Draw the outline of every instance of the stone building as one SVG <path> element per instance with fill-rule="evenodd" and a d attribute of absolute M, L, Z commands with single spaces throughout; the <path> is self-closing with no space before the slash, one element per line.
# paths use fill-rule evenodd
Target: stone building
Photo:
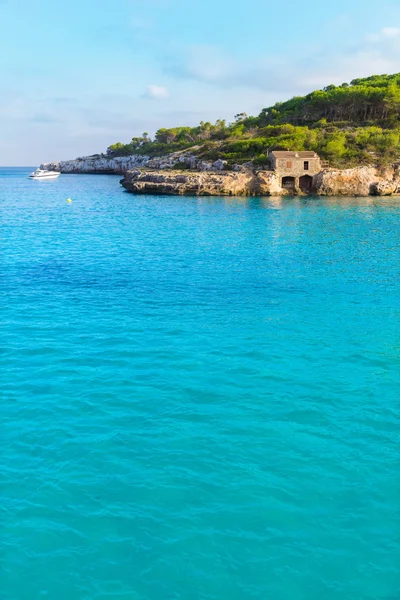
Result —
<path fill-rule="evenodd" d="M 313 176 L 321 171 L 321 160 L 315 152 L 309 151 L 273 151 L 270 155 L 271 167 L 276 172 L 280 179 L 281 187 L 295 194 L 300 191 L 306 193 L 310 191 L 312 186 Z"/>

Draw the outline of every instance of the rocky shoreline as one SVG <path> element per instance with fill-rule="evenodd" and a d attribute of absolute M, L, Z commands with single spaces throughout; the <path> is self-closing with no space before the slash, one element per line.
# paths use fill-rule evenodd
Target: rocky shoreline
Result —
<path fill-rule="evenodd" d="M 226 161 L 219 160 L 212 162 L 203 161 L 194 155 L 195 147 L 189 151 L 176 152 L 164 157 L 154 158 L 138 155 L 119 157 L 109 157 L 105 155 L 98 155 L 65 161 L 41 164 L 41 168 L 58 171 L 64 173 L 120 174 L 124 176 L 120 183 L 127 191 L 137 194 L 179 195 L 270 196 L 282 196 L 291 194 L 281 186 L 279 176 L 272 170 L 258 170 L 250 163 L 233 166 L 232 170 L 227 170 Z M 398 164 L 382 170 L 374 167 L 360 167 L 342 170 L 336 169 L 325 169 L 314 176 L 309 194 L 323 196 L 366 196 L 370 195 L 385 196 L 400 194 L 400 168 Z M 307 195 L 299 191 L 297 195 Z"/>
<path fill-rule="evenodd" d="M 231 196 L 280 196 L 291 195 L 288 191 L 280 186 L 280 178 L 272 171 L 255 171 L 249 170 L 242 172 L 223 171 L 217 172 L 181 171 L 176 170 L 160 171 L 142 169 L 128 171 L 121 181 L 121 185 L 131 193 L 157 195 L 185 195 L 208 196 L 216 195 Z M 310 195 L 327 196 L 387 196 L 400 193 L 400 180 L 393 171 L 390 178 L 390 173 L 380 174 L 377 169 L 370 167 L 362 167 L 348 170 L 324 170 L 314 176 Z"/>
<path fill-rule="evenodd" d="M 128 170 L 144 168 L 163 170 L 168 169 L 178 169 L 182 168 L 199 171 L 219 171 L 224 169 L 227 161 L 217 160 L 213 162 L 203 160 L 197 157 L 194 153 L 198 147 L 191 147 L 190 151 L 187 150 L 171 153 L 163 157 L 151 157 L 144 155 L 135 155 L 112 157 L 105 155 L 96 155 L 65 161 L 43 163 L 40 168 L 56 171 L 66 174 L 97 174 L 101 173 L 112 174 L 125 174 Z M 233 170 L 241 171 L 251 164 L 246 165 L 235 166 Z"/>
<path fill-rule="evenodd" d="M 249 170 L 244 172 L 223 171 L 217 172 L 183 171 L 176 170 L 164 171 L 136 170 L 127 172 L 121 181 L 121 185 L 128 191 L 138 194 L 173 195 L 186 195 L 209 196 L 215 195 L 234 196 L 269 195 L 282 195 L 287 192 L 280 187 L 278 178 L 273 172 L 267 171 L 256 173 Z"/>

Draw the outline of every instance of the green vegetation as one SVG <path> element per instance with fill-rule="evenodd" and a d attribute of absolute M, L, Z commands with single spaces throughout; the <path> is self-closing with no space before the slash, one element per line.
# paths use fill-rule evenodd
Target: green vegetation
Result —
<path fill-rule="evenodd" d="M 114 143 L 106 150 L 109 156 L 136 154 L 158 156 L 193 147 L 193 152 L 205 160 L 225 159 L 230 164 L 252 161 L 260 167 L 267 165 L 269 152 L 273 150 L 314 150 L 334 166 L 341 167 L 375 163 L 383 165 L 400 159 L 400 74 L 383 75 L 353 80 L 350 84 L 332 85 L 302 97 L 295 97 L 290 100 L 262 110 L 258 117 L 249 117 L 244 113 L 236 114 L 234 123 L 228 124 L 220 119 L 214 124 L 201 122 L 197 127 L 180 127 L 158 130 L 152 141 L 146 132 L 141 138 L 133 138 L 129 144 Z"/>

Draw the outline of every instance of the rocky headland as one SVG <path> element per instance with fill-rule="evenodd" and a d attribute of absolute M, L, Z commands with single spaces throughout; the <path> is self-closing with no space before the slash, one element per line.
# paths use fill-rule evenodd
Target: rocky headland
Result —
<path fill-rule="evenodd" d="M 103 154 L 66 161 L 41 164 L 41 168 L 58 171 L 62 173 L 120 174 L 124 176 L 120 183 L 127 191 L 137 194 L 180 195 L 201 195 L 250 196 L 254 195 L 277 196 L 290 195 L 280 184 L 280 179 L 274 171 L 258 169 L 251 163 L 235 165 L 228 171 L 226 161 L 218 160 L 213 162 L 201 160 L 194 155 L 195 148 L 191 148 L 190 152 L 186 151 L 175 152 L 163 157 L 151 158 L 147 156 L 135 155 L 111 158 Z M 366 196 L 371 195 L 386 196 L 400 193 L 400 168 L 398 164 L 384 169 L 364 166 L 350 169 L 325 169 L 314 175 L 309 194 L 323 196 Z"/>
<path fill-rule="evenodd" d="M 125 176 L 121 181 L 122 186 L 129 191 L 138 194 L 171 195 L 184 195 L 207 196 L 217 195 L 230 196 L 273 195 L 283 195 L 288 193 L 282 189 L 279 184 L 279 180 L 275 173 L 266 171 L 257 173 L 248 170 L 241 172 L 226 171 L 214 172 L 186 171 L 172 170 L 168 171 L 136 170 L 127 172 Z"/>
<path fill-rule="evenodd" d="M 165 194 L 280 195 L 362 196 L 374 195 L 387 196 L 400 194 L 400 72 L 389 75 L 376 75 L 355 79 L 341 85 L 330 85 L 302 96 L 298 96 L 262 109 L 258 115 L 250 116 L 243 112 L 236 114 L 232 123 L 220 118 L 214 123 L 206 121 L 190 126 L 161 127 L 151 136 L 147 133 L 133 137 L 127 143 L 117 142 L 110 144 L 104 153 L 72 160 L 42 164 L 41 168 L 68 173 L 105 173 L 122 175 L 124 188 L 133 193 Z"/>
<path fill-rule="evenodd" d="M 241 172 L 227 171 L 211 172 L 168 170 L 137 169 L 127 171 L 121 182 L 122 186 L 130 192 L 137 194 L 170 195 L 187 195 L 208 196 L 213 195 L 236 196 L 278 196 L 289 195 L 289 192 L 280 186 L 280 178 L 272 171 L 246 169 Z M 370 166 L 344 170 L 324 170 L 314 176 L 310 194 L 321 196 L 365 196 L 372 195 L 383 196 L 392 195 L 400 192 L 400 180 L 398 171 L 394 169 L 382 173 L 377 169 Z M 303 193 L 298 195 L 308 195 Z"/>
<path fill-rule="evenodd" d="M 167 169 L 187 169 L 199 171 L 219 171 L 224 169 L 227 161 L 217 160 L 213 162 L 201 160 L 195 154 L 197 147 L 192 147 L 189 152 L 184 150 L 172 153 L 162 157 L 151 157 L 144 155 L 135 154 L 127 156 L 110 157 L 106 155 L 96 155 L 65 161 L 42 163 L 41 168 L 68 174 L 80 173 L 85 174 L 125 174 L 128 170 L 144 168 L 164 170 Z M 243 170 L 243 166 L 236 166 L 236 170 Z"/>

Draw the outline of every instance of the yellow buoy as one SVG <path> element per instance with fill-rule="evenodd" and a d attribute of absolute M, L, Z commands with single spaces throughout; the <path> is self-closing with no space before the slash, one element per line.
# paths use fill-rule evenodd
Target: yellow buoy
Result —
<path fill-rule="evenodd" d="M 73 201 L 69 198 L 67 198 L 67 202 L 70 203 Z"/>

